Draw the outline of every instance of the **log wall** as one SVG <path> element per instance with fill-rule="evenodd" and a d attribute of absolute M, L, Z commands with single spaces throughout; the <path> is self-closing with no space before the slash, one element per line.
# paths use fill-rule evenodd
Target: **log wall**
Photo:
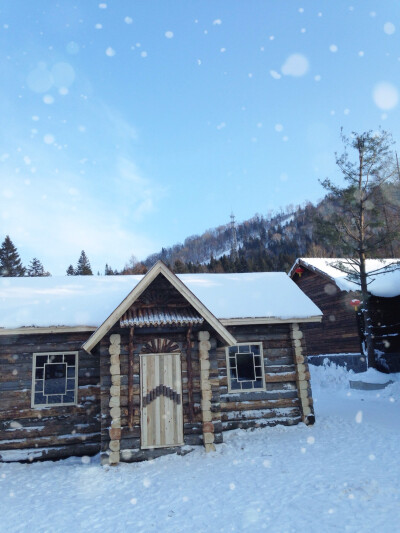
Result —
<path fill-rule="evenodd" d="M 343 353 L 360 353 L 360 340 L 356 313 L 350 305 L 350 301 L 357 296 L 351 293 L 340 291 L 336 285 L 323 276 L 303 267 L 304 271 L 300 278 L 296 273 L 292 278 L 299 287 L 319 308 L 323 314 L 322 323 L 305 324 L 301 327 L 305 335 L 307 350 L 307 355 L 334 354 Z"/>
<path fill-rule="evenodd" d="M 297 362 L 291 324 L 274 325 L 240 326 L 228 328 L 238 343 L 262 342 L 263 349 L 266 390 L 249 392 L 228 392 L 228 385 L 226 353 L 225 348 L 217 348 L 218 375 L 220 386 L 221 423 L 223 431 L 240 428 L 272 426 L 277 424 L 292 425 L 300 422 L 313 423 L 314 419 L 312 397 L 308 367 L 300 353 L 306 349 L 303 337 L 295 342 L 299 345 L 299 358 Z M 300 395 L 300 387 L 304 388 L 303 396 L 307 399 L 306 406 Z M 305 370 L 299 378 L 298 365 L 304 365 L 301 371 Z"/>
<path fill-rule="evenodd" d="M 100 390 L 99 381 L 100 369 L 98 357 L 79 350 L 82 343 L 87 340 L 88 333 L 64 333 L 62 334 L 20 335 L 0 336 L 0 460 L 7 461 L 20 460 L 56 459 L 72 456 L 94 455 L 100 451 Z M 31 399 L 33 352 L 78 351 L 78 406 L 59 406 L 31 408 Z"/>

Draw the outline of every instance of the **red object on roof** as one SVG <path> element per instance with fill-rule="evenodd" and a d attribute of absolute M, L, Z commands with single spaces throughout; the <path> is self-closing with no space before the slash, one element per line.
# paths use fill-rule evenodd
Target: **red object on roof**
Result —
<path fill-rule="evenodd" d="M 361 303 L 362 302 L 358 299 L 353 299 L 352 301 L 351 299 L 350 305 L 355 308 L 354 309 L 356 312 L 358 309 L 358 307 Z"/>
<path fill-rule="evenodd" d="M 299 276 L 300 278 L 301 276 L 304 271 L 304 269 L 303 268 L 299 266 L 299 268 L 298 266 L 295 270 L 295 274 L 296 272 Z"/>

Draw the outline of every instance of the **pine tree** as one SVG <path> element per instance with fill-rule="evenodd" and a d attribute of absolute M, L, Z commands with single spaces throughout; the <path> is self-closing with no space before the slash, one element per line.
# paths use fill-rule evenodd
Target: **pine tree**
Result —
<path fill-rule="evenodd" d="M 41 277 L 50 276 L 50 273 L 45 271 L 43 266 L 40 260 L 36 258 L 33 258 L 27 269 L 27 275 L 31 277 Z"/>
<path fill-rule="evenodd" d="M 93 275 L 93 274 L 89 260 L 86 255 L 86 254 L 83 249 L 82 251 L 78 261 L 77 266 L 75 270 L 75 275 Z"/>
<path fill-rule="evenodd" d="M 12 242 L 9 236 L 7 235 L 1 246 L 0 251 L 0 275 L 4 277 L 7 276 L 24 276 L 26 270 L 23 266 L 18 252 L 16 248 Z"/>
<path fill-rule="evenodd" d="M 105 268 L 104 275 L 108 276 L 111 275 L 117 275 L 118 273 L 118 271 L 117 270 L 113 270 L 113 268 L 106 263 Z"/>
<path fill-rule="evenodd" d="M 68 276 L 71 276 L 75 275 L 75 270 L 72 264 L 70 264 L 66 272 Z"/>
<path fill-rule="evenodd" d="M 336 156 L 336 162 L 346 181 L 346 187 L 338 187 L 327 178 L 322 183 L 337 208 L 329 213 L 325 213 L 321 225 L 325 227 L 327 237 L 342 244 L 348 259 L 334 266 L 343 271 L 360 286 L 363 301 L 362 312 L 365 328 L 365 346 L 370 367 L 376 367 L 376 357 L 369 301 L 368 285 L 372 276 L 366 272 L 366 258 L 375 257 L 396 237 L 400 236 L 400 226 L 396 224 L 390 228 L 386 225 L 383 209 L 379 202 L 385 196 L 381 193 L 384 186 L 396 176 L 390 149 L 392 143 L 391 136 L 385 131 L 374 133 L 370 131 L 361 134 L 353 133 L 351 139 L 342 134 L 345 151 L 340 157 Z M 347 148 L 353 149 L 355 153 L 354 159 L 350 158 Z"/>

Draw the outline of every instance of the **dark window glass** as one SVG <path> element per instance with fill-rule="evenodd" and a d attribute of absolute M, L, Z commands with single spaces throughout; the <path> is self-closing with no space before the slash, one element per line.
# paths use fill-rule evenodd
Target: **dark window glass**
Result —
<path fill-rule="evenodd" d="M 238 378 L 240 380 L 249 380 L 253 381 L 256 379 L 253 358 L 252 354 L 248 353 L 242 353 L 236 355 Z"/>
<path fill-rule="evenodd" d="M 35 404 L 46 404 L 46 397 L 41 393 L 35 393 Z"/>
<path fill-rule="evenodd" d="M 43 379 L 44 371 L 44 369 L 42 368 L 37 368 L 36 371 L 36 379 Z"/>
<path fill-rule="evenodd" d="M 35 383 L 35 392 L 43 392 L 43 380 L 36 380 Z"/>
<path fill-rule="evenodd" d="M 68 391 L 63 397 L 63 403 L 74 403 L 75 399 L 75 396 L 74 391 Z"/>
<path fill-rule="evenodd" d="M 249 346 L 247 345 L 241 345 L 243 346 L 238 346 L 236 351 L 240 353 L 249 353 Z"/>
<path fill-rule="evenodd" d="M 247 382 L 245 381 L 241 383 L 242 387 L 242 391 L 243 390 L 253 389 L 253 383 L 251 382 Z"/>
<path fill-rule="evenodd" d="M 67 390 L 74 390 L 75 388 L 75 380 L 73 379 L 67 379 Z"/>
<path fill-rule="evenodd" d="M 252 352 L 256 355 L 260 355 L 260 346 L 258 345 L 251 345 L 251 349 L 250 347 L 251 352 Z"/>
<path fill-rule="evenodd" d="M 64 397 L 61 395 L 52 395 L 48 396 L 48 404 L 55 404 L 62 403 L 62 399 Z"/>
<path fill-rule="evenodd" d="M 260 366 L 261 364 L 261 360 L 260 356 L 256 356 L 255 355 L 254 360 L 256 366 Z"/>
<path fill-rule="evenodd" d="M 37 356 L 36 359 L 36 367 L 42 367 L 48 362 L 48 358 L 47 355 L 45 356 Z"/>
<path fill-rule="evenodd" d="M 75 376 L 75 367 L 68 366 L 67 369 L 67 377 L 70 378 L 74 378 Z"/>
<path fill-rule="evenodd" d="M 261 379 L 259 379 L 253 383 L 253 387 L 256 388 L 262 388 L 262 383 Z"/>
<path fill-rule="evenodd" d="M 69 365 L 75 365 L 75 362 L 76 358 L 75 354 L 65 354 L 64 357 L 64 362 L 65 362 Z"/>
<path fill-rule="evenodd" d="M 49 355 L 49 362 L 54 363 L 62 363 L 63 361 L 63 355 L 61 354 L 51 354 L 53 355 Z"/>
<path fill-rule="evenodd" d="M 45 379 L 44 394 L 65 394 L 66 390 L 65 388 L 66 384 L 66 364 L 62 363 L 57 363 L 53 364 L 45 364 Z"/>
<path fill-rule="evenodd" d="M 231 389 L 234 390 L 240 389 L 240 385 L 236 380 L 232 380 L 231 383 Z"/>

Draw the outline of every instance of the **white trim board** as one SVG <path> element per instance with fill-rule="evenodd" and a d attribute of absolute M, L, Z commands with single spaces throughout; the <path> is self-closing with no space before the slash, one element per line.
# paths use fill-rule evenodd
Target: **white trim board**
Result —
<path fill-rule="evenodd" d="M 50 326 L 48 327 L 25 327 L 10 329 L 5 328 L 0 330 L 0 336 L 17 335 L 47 334 L 54 333 L 61 333 L 84 332 L 94 332 L 97 328 L 94 326 L 75 326 L 71 327 L 63 326 Z"/>
<path fill-rule="evenodd" d="M 291 318 L 283 319 L 266 317 L 248 318 L 238 318 L 224 319 L 220 319 L 220 321 L 224 326 L 243 325 L 271 324 L 294 323 L 299 323 L 322 322 L 322 316 L 312 316 L 314 317 L 300 318 Z"/>

